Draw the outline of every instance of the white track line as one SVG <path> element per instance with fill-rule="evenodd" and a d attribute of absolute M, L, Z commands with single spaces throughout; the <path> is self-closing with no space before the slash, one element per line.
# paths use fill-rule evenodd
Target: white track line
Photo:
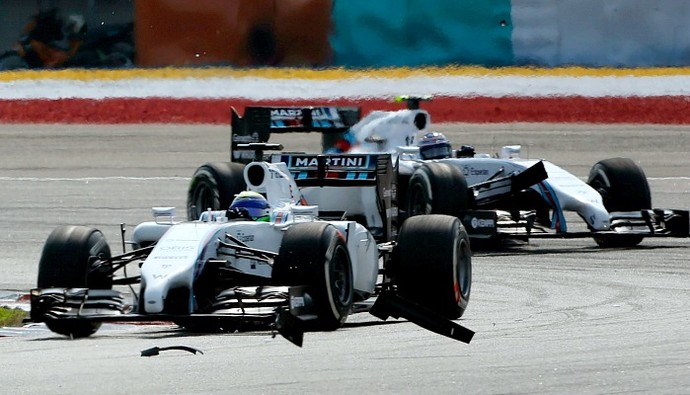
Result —
<path fill-rule="evenodd" d="M 329 98 L 388 98 L 401 94 L 431 94 L 439 96 L 464 97 L 539 97 L 564 96 L 607 97 L 690 96 L 690 75 L 671 75 L 667 76 L 583 76 L 579 77 L 535 76 L 502 76 L 492 77 L 458 76 L 392 78 L 377 78 L 367 77 L 342 80 L 276 79 L 244 77 L 229 77 L 162 79 L 81 80 L 17 80 L 0 83 L 0 99 L 55 99 L 74 98 L 93 99 L 116 98 L 150 98 L 155 97 L 178 98 L 206 98 L 210 99 L 243 98 L 254 100 L 287 99 L 307 100 Z"/>

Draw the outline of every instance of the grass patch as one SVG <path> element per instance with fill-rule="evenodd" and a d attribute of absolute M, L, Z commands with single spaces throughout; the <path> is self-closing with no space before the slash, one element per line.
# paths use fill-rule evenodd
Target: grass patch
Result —
<path fill-rule="evenodd" d="M 4 307 L 0 306 L 0 327 L 12 327 L 21 326 L 23 320 L 29 313 L 21 309 Z"/>

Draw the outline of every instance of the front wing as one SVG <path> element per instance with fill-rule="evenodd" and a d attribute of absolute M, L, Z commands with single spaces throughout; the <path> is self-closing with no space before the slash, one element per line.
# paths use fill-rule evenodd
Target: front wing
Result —
<path fill-rule="evenodd" d="M 536 216 L 534 212 L 502 214 L 494 210 L 468 210 L 461 219 L 471 239 L 478 240 L 489 240 L 516 239 L 526 241 L 531 238 L 585 238 L 594 236 L 604 238 L 609 237 L 614 238 L 623 235 L 639 235 L 646 238 L 665 237 L 683 238 L 690 237 L 690 212 L 685 210 L 667 209 L 645 209 L 638 212 L 612 212 L 610 217 L 611 225 L 610 229 L 605 231 L 559 232 L 540 226 L 536 222 Z"/>
<path fill-rule="evenodd" d="M 216 330 L 231 331 L 261 328 L 271 329 L 274 337 L 277 332 L 297 346 L 302 346 L 304 333 L 309 330 L 309 322 L 316 317 L 308 287 L 300 286 L 283 287 L 262 286 L 258 287 L 237 287 L 225 291 L 217 296 L 213 312 L 186 314 L 138 314 L 127 304 L 122 293 L 116 290 L 100 290 L 84 288 L 55 288 L 31 290 L 31 320 L 35 322 L 64 321 L 72 320 L 100 322 L 145 322 L 170 321 L 186 327 L 212 328 Z M 373 304 L 365 302 L 353 306 L 353 312 L 369 312 L 384 321 L 388 316 L 405 318 L 433 332 L 467 343 L 471 341 L 474 332 L 431 311 L 395 295 L 392 291 L 383 291 Z"/>

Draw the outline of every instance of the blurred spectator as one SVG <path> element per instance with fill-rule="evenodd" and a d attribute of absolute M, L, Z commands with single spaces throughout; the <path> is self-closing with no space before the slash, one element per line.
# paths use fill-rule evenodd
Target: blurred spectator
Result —
<path fill-rule="evenodd" d="M 31 69 L 51 69 L 67 67 L 98 68 L 131 67 L 133 63 L 134 52 L 133 35 L 133 24 L 104 25 L 89 31 L 82 15 L 73 15 L 63 18 L 57 8 L 46 9 L 33 14 L 23 30 L 20 39 L 11 48 L 0 55 L 0 70 Z"/>

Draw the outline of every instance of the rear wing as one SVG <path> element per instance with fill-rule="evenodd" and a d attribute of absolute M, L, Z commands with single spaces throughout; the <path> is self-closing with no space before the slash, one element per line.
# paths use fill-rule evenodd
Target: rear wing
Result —
<path fill-rule="evenodd" d="M 233 106 L 231 124 L 232 129 L 231 136 L 231 160 L 235 162 L 248 163 L 255 159 L 253 150 L 239 148 L 237 144 L 256 143 L 264 143 L 268 142 L 272 133 L 310 132 L 319 132 L 323 134 L 323 139 L 330 141 L 337 138 L 358 122 L 361 116 L 361 109 L 357 107 L 316 106 L 312 107 L 246 107 L 242 117 Z M 329 142 L 324 140 L 324 146 L 329 146 Z"/>
<path fill-rule="evenodd" d="M 299 188 L 308 187 L 351 187 L 355 186 L 376 188 L 376 202 L 372 202 L 371 206 L 364 209 L 365 211 L 374 210 L 380 216 L 383 229 L 379 230 L 372 229 L 371 224 L 365 224 L 377 239 L 391 240 L 397 235 L 398 217 L 396 189 L 397 185 L 396 169 L 393 168 L 393 161 L 390 154 L 320 154 L 280 153 L 271 155 L 271 162 L 276 163 L 282 162 L 286 164 L 289 171 Z M 308 202 L 319 205 L 320 201 Z"/>

